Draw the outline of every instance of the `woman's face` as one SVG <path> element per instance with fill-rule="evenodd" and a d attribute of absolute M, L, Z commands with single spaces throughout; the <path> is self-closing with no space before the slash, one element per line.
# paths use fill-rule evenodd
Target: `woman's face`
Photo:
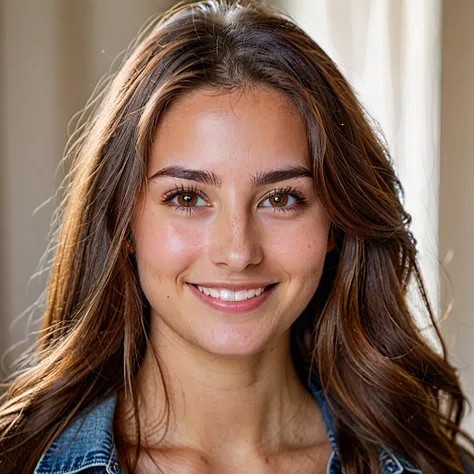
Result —
<path fill-rule="evenodd" d="M 210 91 L 195 91 L 182 96 L 168 108 L 159 125 L 148 165 L 149 187 L 143 189 L 132 227 L 140 282 L 152 309 L 152 332 L 160 327 L 180 340 L 215 355 L 246 356 L 259 352 L 284 333 L 302 312 L 317 289 L 328 244 L 329 220 L 316 195 L 313 185 L 305 126 L 295 106 L 278 91 L 258 88 L 247 92 L 218 93 Z"/>

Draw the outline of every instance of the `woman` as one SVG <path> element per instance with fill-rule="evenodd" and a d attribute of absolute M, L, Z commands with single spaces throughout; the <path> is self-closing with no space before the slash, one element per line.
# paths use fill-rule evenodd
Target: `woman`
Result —
<path fill-rule="evenodd" d="M 466 402 L 455 370 L 443 355 L 434 352 L 420 334 L 406 303 L 407 285 L 414 277 L 435 326 L 417 266 L 415 241 L 409 230 L 410 217 L 400 202 L 402 191 L 387 152 L 373 130 L 349 86 L 328 56 L 286 16 L 254 3 L 207 1 L 174 8 L 146 33 L 105 92 L 103 100 L 68 153 L 74 157 L 63 203 L 40 345 L 29 366 L 15 376 L 0 408 L 1 473 L 267 473 L 471 473 L 473 439 L 459 428 Z M 461 449 L 461 435 L 469 448 Z"/>

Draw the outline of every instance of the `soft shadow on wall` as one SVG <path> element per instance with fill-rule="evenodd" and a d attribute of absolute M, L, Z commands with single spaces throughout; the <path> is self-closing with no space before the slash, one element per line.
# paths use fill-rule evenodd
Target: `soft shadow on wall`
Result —
<path fill-rule="evenodd" d="M 1 216 L 0 267 L 0 353 L 16 344 L 4 360 L 6 367 L 27 347 L 29 343 L 17 344 L 24 339 L 27 316 L 17 317 L 39 297 L 48 275 L 40 275 L 30 281 L 46 248 L 49 225 L 54 206 L 50 200 L 61 180 L 61 170 L 55 175 L 68 136 L 67 125 L 72 116 L 83 108 L 100 78 L 108 73 L 116 56 L 124 51 L 146 20 L 177 3 L 169 0 L 142 0 L 138 1 L 118 0 L 42 0 L 0 0 L 1 21 L 0 64 L 0 118 L 2 138 L 0 145 Z M 41 317 L 41 310 L 33 315 L 36 320 Z M 46 202 L 35 214 L 35 208 Z"/>

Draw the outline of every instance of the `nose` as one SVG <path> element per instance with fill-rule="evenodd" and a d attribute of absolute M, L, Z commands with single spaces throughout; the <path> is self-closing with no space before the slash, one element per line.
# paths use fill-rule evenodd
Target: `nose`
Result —
<path fill-rule="evenodd" d="M 234 208 L 226 211 L 221 210 L 211 224 L 210 232 L 209 253 L 210 258 L 213 263 L 220 266 L 223 265 L 236 272 L 240 272 L 249 266 L 259 264 L 263 258 L 263 252 L 260 235 L 257 224 L 251 215 L 247 211 Z"/>

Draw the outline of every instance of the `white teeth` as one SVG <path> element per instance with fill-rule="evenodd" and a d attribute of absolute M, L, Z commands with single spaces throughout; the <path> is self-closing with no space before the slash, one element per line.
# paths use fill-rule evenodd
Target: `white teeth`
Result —
<path fill-rule="evenodd" d="M 208 289 L 209 293 L 210 291 L 209 295 L 216 298 L 219 298 L 219 291 L 215 289 Z"/>
<path fill-rule="evenodd" d="M 235 292 L 235 301 L 243 301 L 247 299 L 248 299 L 247 291 L 245 290 L 241 291 Z"/>
<path fill-rule="evenodd" d="M 208 288 L 201 286 L 197 285 L 198 289 L 202 292 L 209 296 L 226 301 L 242 301 L 258 296 L 263 292 L 265 288 L 252 289 L 248 290 L 244 290 L 235 292 L 231 290 L 225 289 L 218 290 L 213 288 Z"/>
<path fill-rule="evenodd" d="M 222 289 L 220 292 L 219 300 L 220 299 L 224 301 L 235 301 L 235 292 L 230 290 Z"/>

